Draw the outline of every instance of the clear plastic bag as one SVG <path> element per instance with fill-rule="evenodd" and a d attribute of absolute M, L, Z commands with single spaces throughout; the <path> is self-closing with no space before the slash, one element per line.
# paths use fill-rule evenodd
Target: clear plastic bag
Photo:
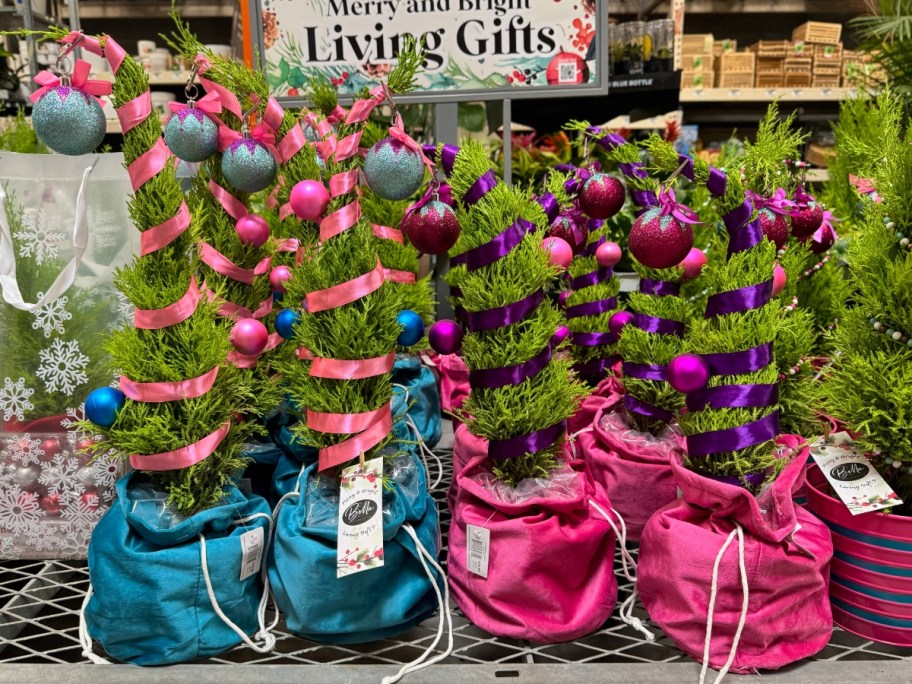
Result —
<path fill-rule="evenodd" d="M 571 500 L 578 497 L 582 483 L 580 473 L 563 464 L 550 473 L 549 478 L 527 478 L 512 486 L 496 479 L 493 473 L 489 471 L 482 471 L 471 477 L 488 492 L 499 500 L 511 504 L 519 504 L 534 498 L 557 500 L 564 499 Z"/>

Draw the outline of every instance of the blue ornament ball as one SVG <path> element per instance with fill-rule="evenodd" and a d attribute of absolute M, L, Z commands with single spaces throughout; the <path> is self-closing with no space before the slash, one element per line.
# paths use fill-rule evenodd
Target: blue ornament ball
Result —
<path fill-rule="evenodd" d="M 419 314 L 412 310 L 405 309 L 398 314 L 397 319 L 398 324 L 403 328 L 397 339 L 397 344 L 404 347 L 410 346 L 415 344 L 421 340 L 424 334 L 424 323 Z"/>
<path fill-rule="evenodd" d="M 285 308 L 278 313 L 275 320 L 275 329 L 283 339 L 291 339 L 294 334 L 294 327 L 301 319 L 300 314 L 292 309 Z"/>
<path fill-rule="evenodd" d="M 277 302 L 282 301 L 283 297 L 284 297 L 284 293 L 277 291 L 273 291 L 272 296 L 273 296 L 273 300 Z"/>
<path fill-rule="evenodd" d="M 87 397 L 85 403 L 85 416 L 93 423 L 101 427 L 110 428 L 114 423 L 126 400 L 124 393 L 117 389 L 110 387 L 103 387 L 93 390 Z"/>
<path fill-rule="evenodd" d="M 222 171 L 226 179 L 235 189 L 245 192 L 251 193 L 260 191 L 268 187 L 273 181 L 277 172 L 277 167 L 275 159 L 266 146 L 253 138 L 242 138 L 233 142 L 223 154 L 221 164 Z"/>
<path fill-rule="evenodd" d="M 106 130 L 106 123 L 103 111 L 95 98 L 82 90 L 71 86 L 59 86 L 47 92 L 35 103 L 32 114 L 32 123 L 37 135 L 49 148 L 61 154 L 74 156 L 92 153 L 103 141 Z"/>
<path fill-rule="evenodd" d="M 212 156 L 218 149 L 219 137 L 218 125 L 207 115 L 202 111 L 193 107 L 189 107 L 178 111 L 170 117 L 164 128 L 164 136 L 166 144 L 176 157 L 187 162 L 202 162 Z"/>
<path fill-rule="evenodd" d="M 364 175 L 371 190 L 380 197 L 387 200 L 401 200 L 412 196 L 422 184 L 425 174 L 425 166 L 419 154 L 398 140 L 388 137 L 379 141 L 368 151 L 364 160 Z"/>

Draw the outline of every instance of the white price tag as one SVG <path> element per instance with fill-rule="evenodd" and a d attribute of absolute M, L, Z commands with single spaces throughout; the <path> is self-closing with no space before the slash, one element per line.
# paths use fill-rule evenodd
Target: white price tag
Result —
<path fill-rule="evenodd" d="M 490 546 L 490 530 L 472 525 L 467 525 L 467 546 L 466 550 L 467 556 L 467 567 L 469 571 L 487 579 L 488 573 Z"/>
<path fill-rule="evenodd" d="M 242 553 L 242 559 L 240 576 L 240 580 L 242 581 L 258 573 L 261 567 L 264 544 L 264 527 L 258 527 L 242 534 L 240 538 Z"/>
<path fill-rule="evenodd" d="M 382 484 L 383 460 L 380 456 L 362 464 L 358 463 L 343 470 L 340 488 L 340 504 L 338 520 L 337 553 L 337 578 L 383 566 Z"/>
<path fill-rule="evenodd" d="M 810 445 L 810 452 L 822 472 L 837 494 L 853 515 L 889 508 L 904 503 L 870 463 L 864 454 L 854 448 L 851 443 L 832 444 L 825 442 L 822 438 Z"/>

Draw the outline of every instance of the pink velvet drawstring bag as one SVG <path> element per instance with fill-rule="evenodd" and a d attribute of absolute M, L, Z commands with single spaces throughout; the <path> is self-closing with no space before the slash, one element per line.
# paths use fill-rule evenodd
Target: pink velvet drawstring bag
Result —
<path fill-rule="evenodd" d="M 462 441 L 474 442 L 465 452 L 481 452 L 460 473 L 450 532 L 448 570 L 452 599 L 471 622 L 494 635 L 543 643 L 573 640 L 601 627 L 611 614 L 616 602 L 618 587 L 613 570 L 616 533 L 590 502 L 596 491 L 581 461 L 569 461 L 546 480 L 526 480 L 515 489 L 494 481 L 486 454 L 486 442 L 466 431 L 458 434 Z M 469 572 L 467 565 L 467 525 L 488 529 L 490 537 L 487 577 Z M 609 510 L 600 498 L 598 505 Z"/>
<path fill-rule="evenodd" d="M 672 468 L 683 498 L 663 508 L 648 521 L 641 538 L 637 585 L 642 601 L 652 620 L 688 655 L 712 668 L 739 673 L 776 669 L 817 653 L 828 643 L 832 630 L 832 615 L 828 599 L 829 567 L 832 554 L 831 534 L 825 524 L 792 501 L 793 492 L 800 483 L 808 451 L 801 437 L 782 435 L 776 442 L 792 451 L 789 464 L 757 498 L 742 487 L 707 478 L 685 468 L 680 458 L 672 460 Z M 742 633 L 735 644 L 736 632 L 743 621 Z M 714 605 L 710 596 L 716 587 Z"/>
<path fill-rule="evenodd" d="M 468 396 L 470 391 L 469 382 L 469 371 L 463 359 L 455 353 L 446 355 L 435 355 L 434 362 L 439 375 L 441 407 L 445 413 L 450 414 L 455 410 L 460 409 Z M 454 419 L 454 425 L 460 422 Z"/>
<path fill-rule="evenodd" d="M 568 434 L 573 434 L 590 426 L 598 410 L 604 407 L 616 404 L 623 396 L 625 392 L 624 386 L 620 379 L 612 374 L 602 380 L 591 394 L 584 399 L 576 413 L 568 421 Z"/>
<path fill-rule="evenodd" d="M 452 514 L 454 509 L 458 487 L 458 476 L 472 460 L 481 457 L 487 457 L 487 442 L 471 434 L 466 425 L 461 423 L 456 426 L 454 422 L 455 427 L 452 457 L 453 461 L 453 474 L 447 494 L 447 505 Z"/>
<path fill-rule="evenodd" d="M 627 423 L 620 395 L 616 395 L 617 400 L 600 408 L 591 423 L 591 430 L 578 433 L 577 442 L 578 454 L 587 464 L 595 482 L 606 494 L 612 505 L 625 521 L 628 541 L 638 542 L 646 523 L 654 513 L 677 498 L 677 486 L 670 463 L 674 457 L 683 458 L 686 449 L 684 436 L 667 428 L 659 437 L 633 430 Z"/>

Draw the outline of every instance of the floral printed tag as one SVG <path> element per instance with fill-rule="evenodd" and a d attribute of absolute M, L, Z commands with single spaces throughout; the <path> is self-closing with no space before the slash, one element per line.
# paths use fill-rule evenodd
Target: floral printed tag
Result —
<path fill-rule="evenodd" d="M 340 489 L 337 547 L 337 578 L 383 566 L 382 489 L 383 457 L 353 465 L 343 470 Z"/>
<path fill-rule="evenodd" d="M 903 503 L 861 452 L 856 449 L 850 440 L 839 438 L 845 433 L 840 433 L 830 438 L 837 443 L 826 442 L 822 437 L 810 445 L 810 453 L 837 494 L 853 515 L 889 508 Z"/>

